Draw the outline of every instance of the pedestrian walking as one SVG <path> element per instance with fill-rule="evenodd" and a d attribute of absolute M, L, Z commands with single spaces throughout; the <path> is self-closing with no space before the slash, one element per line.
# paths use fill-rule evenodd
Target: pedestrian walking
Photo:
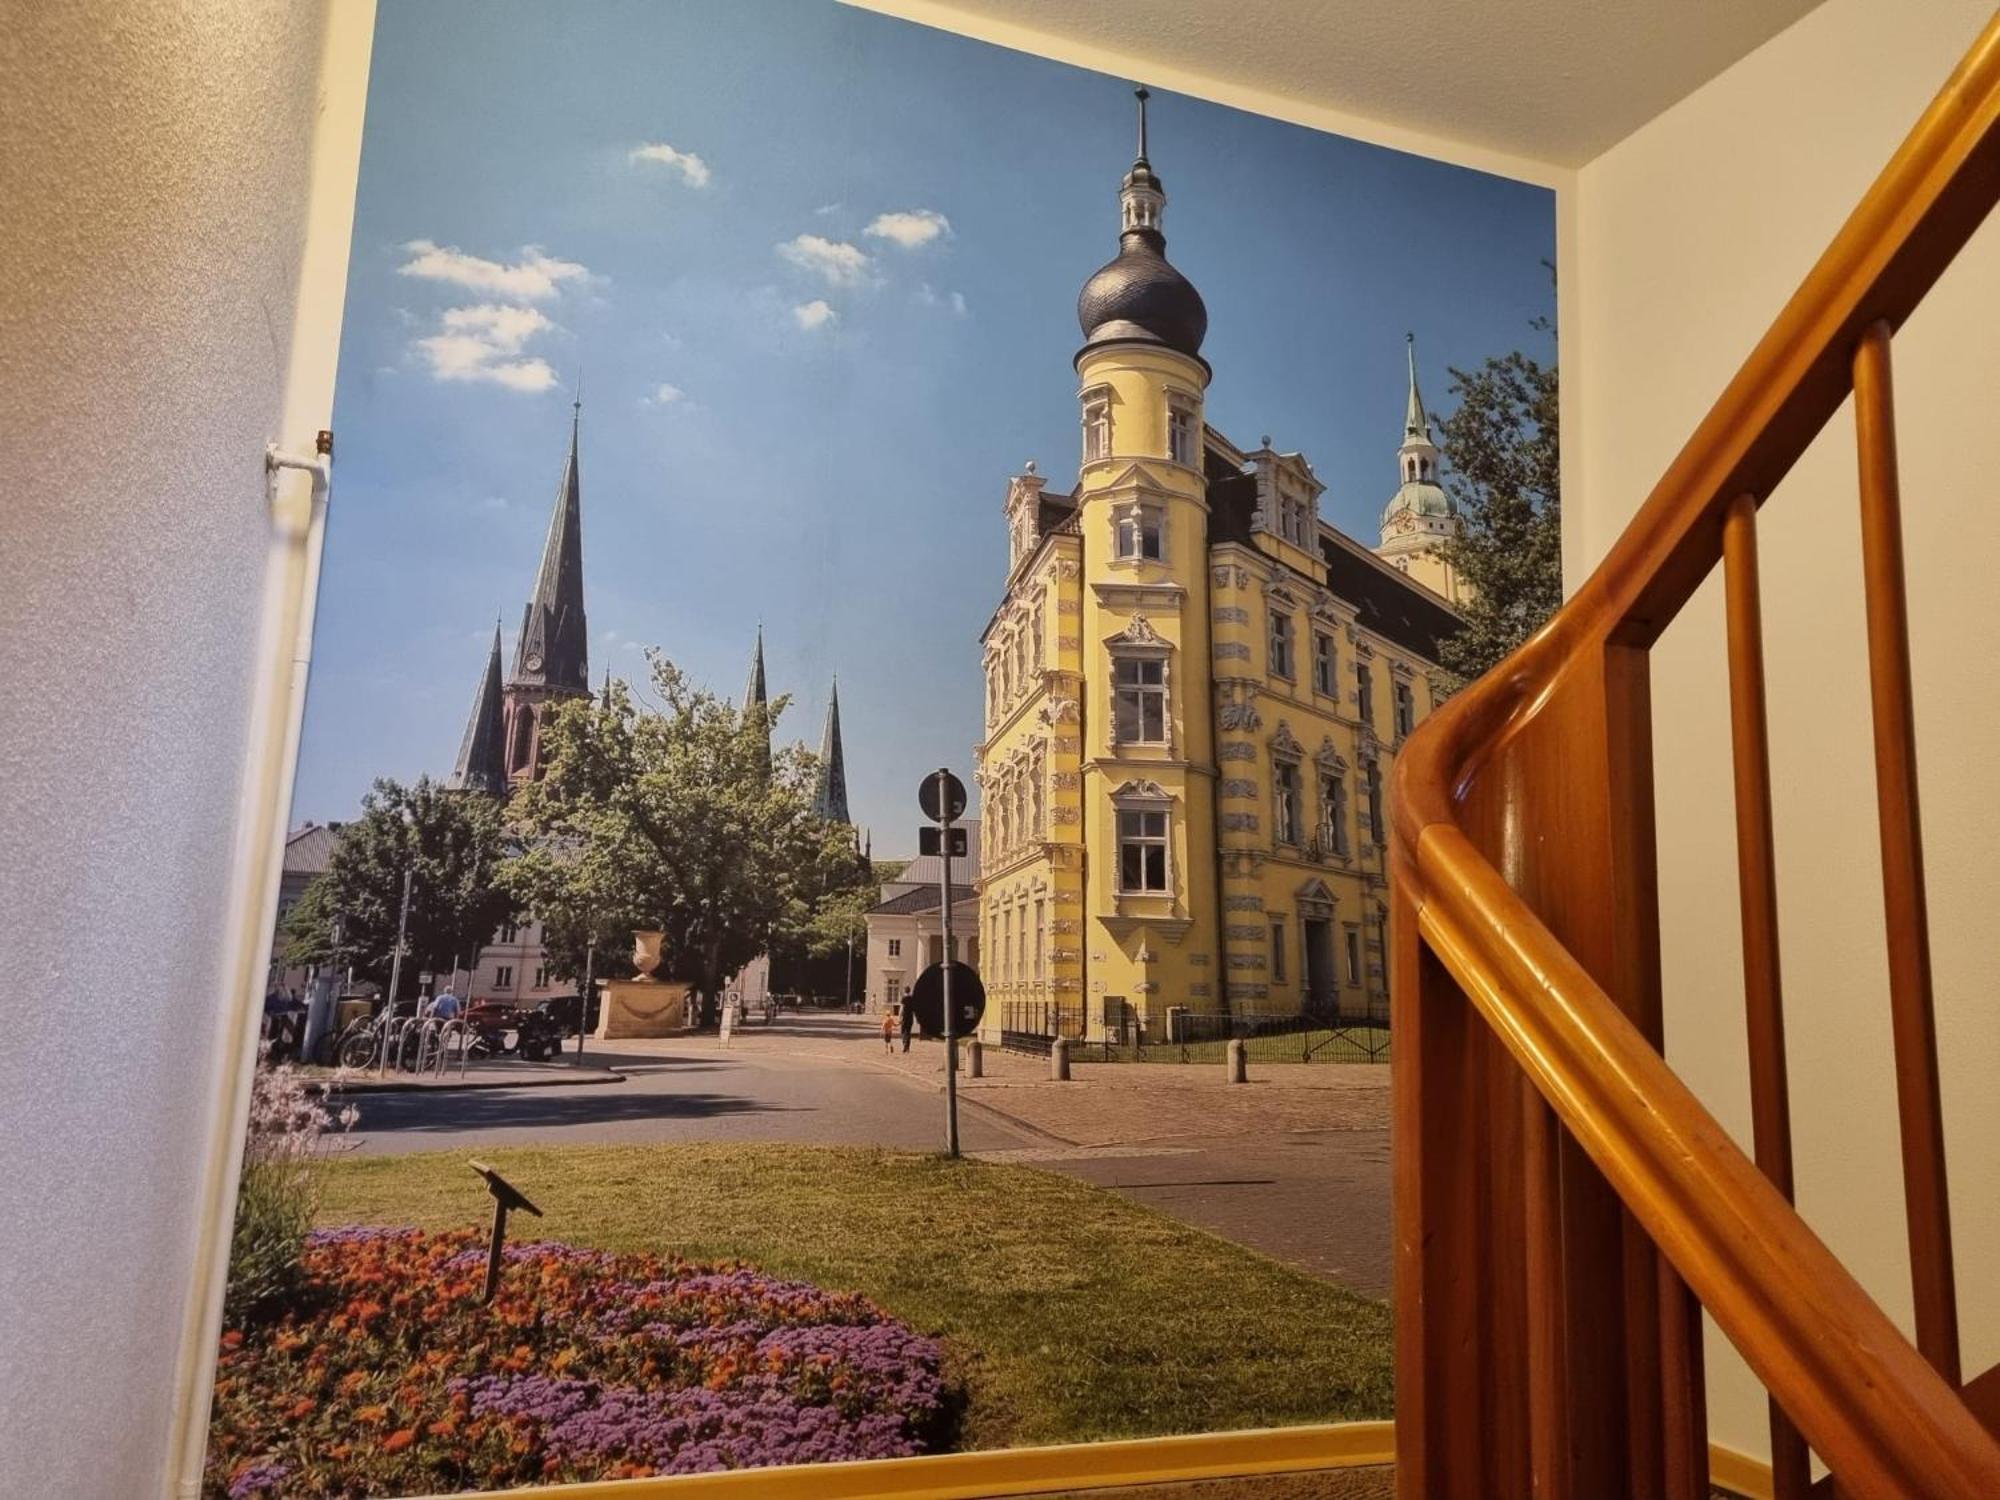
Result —
<path fill-rule="evenodd" d="M 899 1007 L 900 1016 L 902 1049 L 904 1053 L 909 1053 L 914 1022 L 914 1013 L 911 1006 L 906 1002 Z"/>
<path fill-rule="evenodd" d="M 897 1016 L 897 1007 L 892 1006 L 884 1010 L 880 1029 L 885 1051 L 885 1053 L 894 1053 L 894 1039 Z"/>

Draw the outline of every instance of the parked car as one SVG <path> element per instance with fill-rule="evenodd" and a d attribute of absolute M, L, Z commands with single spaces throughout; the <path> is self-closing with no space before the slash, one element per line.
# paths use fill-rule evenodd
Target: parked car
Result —
<path fill-rule="evenodd" d="M 566 1038 L 578 1035 L 579 1029 L 594 1030 L 597 1025 L 601 996 L 594 994 L 590 996 L 587 1011 L 582 996 L 574 994 L 547 998 L 537 1002 L 535 1008 L 549 1014 L 557 1023 Z M 578 1027 L 581 1015 L 582 1027 Z"/>

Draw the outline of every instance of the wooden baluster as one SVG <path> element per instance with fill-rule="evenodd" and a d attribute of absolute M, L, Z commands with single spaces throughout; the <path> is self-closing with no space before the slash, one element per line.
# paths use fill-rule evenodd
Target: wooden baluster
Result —
<path fill-rule="evenodd" d="M 1903 1168 L 1918 1348 L 1949 1382 L 1959 1385 L 1961 1373 L 1920 823 L 1890 357 L 1890 326 L 1880 321 L 1865 330 L 1852 358 L 1862 524 L 1862 546 L 1893 1035 Z"/>
<path fill-rule="evenodd" d="M 1480 1408 L 1489 1376 L 1485 1360 L 1480 1262 L 1486 1251 L 1478 1214 L 1482 1124 L 1476 1104 L 1478 1017 L 1418 932 L 1413 874 L 1399 864 L 1391 885 L 1392 1120 L 1394 1211 L 1395 1360 L 1397 1373 L 1396 1480 L 1399 1500 L 1426 1500 L 1480 1492 L 1487 1463 Z"/>
<path fill-rule="evenodd" d="M 1656 1257 L 1663 1399 L 1662 1445 L 1663 1485 L 1667 1500 L 1708 1500 L 1710 1489 L 1702 1310 L 1699 1302 L 1663 1255 Z"/>
<path fill-rule="evenodd" d="M 1529 1452 L 1533 1500 L 1570 1500 L 1572 1490 L 1565 1416 L 1568 1407 L 1567 1336 L 1564 1313 L 1559 1141 L 1560 1130 L 1554 1114 L 1537 1091 L 1522 1090 L 1522 1166 L 1525 1191 Z"/>
<path fill-rule="evenodd" d="M 1724 517 L 1723 545 L 1740 903 L 1755 1163 L 1789 1202 L 1795 1198 L 1779 948 L 1774 843 L 1756 527 L 1757 500 L 1744 493 L 1731 500 Z M 1802 1500 L 1812 1479 L 1805 1442 L 1774 1399 L 1770 1405 L 1774 1500 Z"/>

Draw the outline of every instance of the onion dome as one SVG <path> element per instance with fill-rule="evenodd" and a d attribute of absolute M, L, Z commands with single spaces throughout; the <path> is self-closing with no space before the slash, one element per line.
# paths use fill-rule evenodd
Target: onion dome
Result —
<path fill-rule="evenodd" d="M 1167 194 L 1146 156 L 1146 89 L 1135 91 L 1139 104 L 1139 150 L 1121 185 L 1122 228 L 1119 255 L 1088 278 L 1078 298 L 1078 317 L 1086 348 L 1112 342 L 1157 343 L 1197 359 L 1207 326 L 1206 308 L 1196 288 L 1165 259 L 1165 239 L 1160 227 Z"/>

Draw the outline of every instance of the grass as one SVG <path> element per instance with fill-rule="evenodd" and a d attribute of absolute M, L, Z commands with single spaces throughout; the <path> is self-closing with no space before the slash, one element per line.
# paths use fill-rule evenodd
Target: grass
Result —
<path fill-rule="evenodd" d="M 954 1377 L 967 1391 L 963 1446 L 998 1447 L 1389 1416 L 1393 1405 L 1388 1308 L 1087 1184 L 1028 1168 L 879 1150 L 760 1145 L 496 1149 L 480 1153 L 545 1211 L 541 1221 L 515 1214 L 509 1233 L 607 1248 L 749 1260 L 765 1271 L 864 1293 L 919 1330 L 944 1337 Z M 342 1160 L 329 1169 L 320 1217 L 326 1223 L 409 1224 L 433 1228 L 486 1224 L 491 1202 L 460 1151 Z"/>

